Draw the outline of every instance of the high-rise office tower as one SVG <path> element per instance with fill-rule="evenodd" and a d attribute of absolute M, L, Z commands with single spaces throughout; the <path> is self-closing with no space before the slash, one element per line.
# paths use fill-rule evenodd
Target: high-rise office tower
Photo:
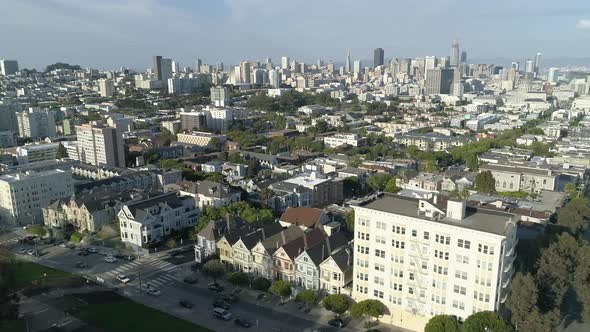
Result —
<path fill-rule="evenodd" d="M 167 84 L 168 79 L 172 78 L 173 76 L 172 61 L 171 59 L 162 58 L 161 61 L 161 80 L 162 80 Z"/>
<path fill-rule="evenodd" d="M 548 76 L 547 80 L 552 84 L 557 84 L 558 80 L 559 73 L 558 68 L 552 67 L 550 67 L 548 72 Z"/>
<path fill-rule="evenodd" d="M 458 67 L 460 62 L 460 55 L 459 42 L 456 40 L 454 40 L 451 46 L 450 63 L 450 67 Z"/>
<path fill-rule="evenodd" d="M 467 53 L 465 50 L 461 52 L 461 56 L 460 61 L 462 63 L 467 63 Z"/>
<path fill-rule="evenodd" d="M 109 79 L 102 79 L 100 80 L 99 81 L 99 89 L 101 97 L 112 97 L 114 93 L 114 84 L 113 80 Z"/>
<path fill-rule="evenodd" d="M 20 112 L 16 114 L 19 136 L 22 137 L 29 137 L 34 139 L 46 137 L 56 137 L 55 112 L 47 109 L 41 109 L 37 107 L 31 107 L 28 111 Z"/>
<path fill-rule="evenodd" d="M 533 60 L 527 60 L 525 64 L 525 73 L 534 73 L 534 64 Z"/>
<path fill-rule="evenodd" d="M 345 69 L 346 73 L 351 73 L 352 68 L 351 67 L 351 61 L 350 50 L 348 50 L 348 51 L 345 63 Z"/>
<path fill-rule="evenodd" d="M 180 73 L 180 65 L 178 61 L 177 60 L 173 60 L 172 63 L 172 72 L 176 74 L 179 73 Z"/>
<path fill-rule="evenodd" d="M 355 62 L 354 60 L 353 73 L 358 74 L 361 72 L 361 62 L 360 60 L 356 60 Z"/>
<path fill-rule="evenodd" d="M 162 56 L 154 56 L 153 59 L 153 70 L 155 75 L 155 79 L 158 80 L 162 80 Z"/>
<path fill-rule="evenodd" d="M 224 66 L 223 62 L 217 62 L 216 66 L 216 70 L 220 72 L 222 72 L 224 70 Z"/>
<path fill-rule="evenodd" d="M 240 75 L 241 83 L 251 83 L 250 62 L 245 61 L 240 63 Z"/>
<path fill-rule="evenodd" d="M 195 62 L 195 72 L 199 73 L 200 72 L 200 68 L 202 65 L 202 61 L 201 59 L 197 59 Z"/>
<path fill-rule="evenodd" d="M 428 70 L 431 70 L 436 68 L 438 64 L 437 58 L 434 56 L 426 56 L 424 62 L 424 70 L 425 78 L 427 78 L 428 72 Z"/>
<path fill-rule="evenodd" d="M 512 62 L 511 65 L 511 67 L 515 69 L 515 71 L 517 71 L 518 73 L 519 69 L 519 62 Z"/>
<path fill-rule="evenodd" d="M 4 59 L 0 60 L 0 73 L 4 76 L 10 75 L 14 75 L 18 70 L 18 62 L 15 60 L 7 60 Z"/>
<path fill-rule="evenodd" d="M 384 50 L 381 48 L 376 48 L 374 51 L 374 68 L 378 66 L 382 66 L 384 63 Z"/>
<path fill-rule="evenodd" d="M 281 58 L 281 68 L 285 70 L 289 68 L 289 57 L 285 56 L 284 56 L 282 57 Z"/>
<path fill-rule="evenodd" d="M 437 94 L 450 94 L 451 85 L 453 80 L 453 69 L 436 68 L 432 69 L 426 71 L 425 92 L 426 95 Z"/>
<path fill-rule="evenodd" d="M 335 66 L 333 62 L 331 62 L 327 64 L 327 69 L 329 73 L 333 73 L 334 72 L 334 68 Z"/>
<path fill-rule="evenodd" d="M 439 62 L 439 66 L 443 68 L 449 68 L 450 66 L 450 57 L 448 56 L 444 56 L 440 58 Z"/>
<path fill-rule="evenodd" d="M 316 65 L 318 68 L 318 69 L 323 67 L 324 65 L 324 61 L 322 59 L 318 59 L 316 63 Z"/>
<path fill-rule="evenodd" d="M 99 123 L 85 124 L 76 126 L 77 141 L 78 141 L 80 153 L 80 162 L 87 163 L 97 166 L 126 167 L 125 163 L 124 144 L 122 135 L 122 131 L 112 127 L 107 127 Z"/>
<path fill-rule="evenodd" d="M 279 71 L 274 69 L 273 69 L 268 72 L 269 79 L 269 83 L 271 87 L 275 88 L 279 88 L 281 83 L 281 75 Z"/>
<path fill-rule="evenodd" d="M 537 52 L 535 57 L 534 64 L 534 73 L 537 75 L 541 74 L 540 73 L 541 57 L 541 53 L 539 52 Z"/>

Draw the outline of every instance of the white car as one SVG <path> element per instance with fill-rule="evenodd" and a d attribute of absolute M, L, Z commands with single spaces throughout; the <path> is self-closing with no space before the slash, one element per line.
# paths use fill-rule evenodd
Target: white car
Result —
<path fill-rule="evenodd" d="M 27 254 L 27 249 L 23 248 L 22 248 L 18 250 L 18 253 L 21 254 Z"/>
<path fill-rule="evenodd" d="M 149 295 L 156 296 L 160 296 L 161 294 L 161 293 L 158 289 L 151 287 L 146 290 L 146 291 Z"/>
<path fill-rule="evenodd" d="M 117 261 L 117 259 L 115 257 L 111 256 L 107 256 L 105 259 L 106 262 L 113 263 Z"/>
<path fill-rule="evenodd" d="M 121 282 L 125 284 L 126 284 L 131 281 L 128 277 L 123 274 L 120 274 L 116 276 L 116 279 Z"/>

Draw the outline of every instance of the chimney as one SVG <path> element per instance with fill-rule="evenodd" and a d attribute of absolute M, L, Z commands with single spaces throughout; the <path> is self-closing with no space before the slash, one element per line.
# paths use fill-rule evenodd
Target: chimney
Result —
<path fill-rule="evenodd" d="M 438 195 L 434 194 L 433 195 L 433 203 L 436 204 L 437 204 L 437 199 Z"/>
<path fill-rule="evenodd" d="M 261 228 L 261 232 L 262 240 L 264 241 L 266 237 L 265 236 L 265 232 L 264 228 Z"/>
<path fill-rule="evenodd" d="M 306 234 L 303 235 L 304 248 L 307 249 L 308 247 L 308 242 Z"/>
<path fill-rule="evenodd" d="M 230 218 L 229 213 L 230 212 L 226 212 L 226 222 L 227 232 L 229 233 L 231 226 Z"/>
<path fill-rule="evenodd" d="M 325 258 L 325 247 L 326 246 L 322 245 L 322 254 L 321 258 L 322 256 L 322 262 Z"/>
<path fill-rule="evenodd" d="M 279 247 L 279 241 L 276 241 L 276 249 L 280 248 Z"/>
<path fill-rule="evenodd" d="M 331 249 L 330 238 L 328 237 L 326 238 L 326 242 L 328 253 L 329 254 L 333 253 L 332 252 Z"/>

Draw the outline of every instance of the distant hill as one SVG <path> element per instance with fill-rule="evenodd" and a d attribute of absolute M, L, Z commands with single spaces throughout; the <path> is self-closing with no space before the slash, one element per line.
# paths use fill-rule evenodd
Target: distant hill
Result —
<path fill-rule="evenodd" d="M 45 72 L 49 72 L 58 69 L 63 69 L 78 70 L 83 69 L 78 65 L 71 65 L 66 63 L 58 62 L 47 66 L 45 70 Z"/>

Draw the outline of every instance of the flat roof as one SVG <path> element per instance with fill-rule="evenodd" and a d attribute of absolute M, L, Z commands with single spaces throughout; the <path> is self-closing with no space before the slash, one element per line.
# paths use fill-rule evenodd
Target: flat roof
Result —
<path fill-rule="evenodd" d="M 424 216 L 418 215 L 418 210 L 419 199 L 384 193 L 382 197 L 357 206 L 369 209 L 421 219 L 434 223 L 439 223 L 499 235 L 505 235 L 506 224 L 510 219 L 516 216 L 511 213 L 501 212 L 471 207 L 466 207 L 466 216 L 463 220 L 459 221 L 445 217 L 436 221 Z"/>

